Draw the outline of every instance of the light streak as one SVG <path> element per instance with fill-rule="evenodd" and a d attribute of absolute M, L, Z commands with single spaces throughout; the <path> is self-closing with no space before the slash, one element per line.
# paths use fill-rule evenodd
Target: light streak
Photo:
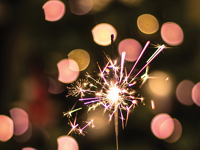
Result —
<path fill-rule="evenodd" d="M 72 117 L 72 113 L 76 112 L 77 111 L 82 109 L 82 107 L 78 108 L 67 112 L 63 112 L 63 116 L 67 116 L 68 118 Z M 73 109 L 73 108 L 72 107 L 72 109 Z"/>

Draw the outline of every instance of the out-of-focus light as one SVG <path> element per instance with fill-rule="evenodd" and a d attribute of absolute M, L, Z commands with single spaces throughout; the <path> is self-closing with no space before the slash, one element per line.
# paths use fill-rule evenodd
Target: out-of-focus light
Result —
<path fill-rule="evenodd" d="M 166 78 L 169 76 L 165 73 L 160 71 L 153 71 L 155 72 L 151 73 L 151 76 L 154 78 L 150 78 L 149 81 L 149 87 L 150 91 L 159 96 L 166 96 L 171 92 L 172 88 L 172 82 L 171 80 L 167 80 L 166 82 Z"/>
<path fill-rule="evenodd" d="M 78 65 L 74 60 L 70 59 L 63 59 L 57 63 L 58 71 L 59 71 L 59 75 L 58 80 L 61 82 L 66 83 L 70 83 L 74 81 L 78 78 L 79 74 L 79 71 L 76 70 L 79 70 L 79 66 Z"/>
<path fill-rule="evenodd" d="M 175 142 L 181 137 L 182 133 L 182 126 L 180 122 L 176 119 L 173 119 L 174 125 L 174 130 L 172 134 L 166 139 L 164 140 L 169 143 L 174 143 Z"/>
<path fill-rule="evenodd" d="M 26 147 L 21 150 L 37 150 L 37 149 L 30 147 Z"/>
<path fill-rule="evenodd" d="M 102 23 L 97 25 L 92 29 L 92 33 L 94 42 L 98 44 L 99 45 L 106 46 L 111 44 L 111 34 L 115 35 L 114 36 L 114 40 L 115 40 L 117 36 L 117 32 L 115 28 L 111 25 L 106 23 Z"/>
<path fill-rule="evenodd" d="M 14 108 L 10 110 L 10 114 L 12 119 L 14 123 L 14 135 L 20 135 L 24 133 L 28 128 L 29 124 L 29 120 L 28 115 L 23 109 L 19 108 Z"/>
<path fill-rule="evenodd" d="M 0 141 L 6 142 L 7 141 L 13 136 L 14 129 L 14 125 L 12 119 L 7 116 L 3 115 L 0 115 Z"/>
<path fill-rule="evenodd" d="M 44 9 L 45 19 L 45 20 L 50 21 L 56 21 L 60 20 L 63 16 L 65 12 L 65 7 L 64 3 L 58 0 L 51 0 L 49 1 L 48 1 L 44 4 L 42 8 Z"/>
<path fill-rule="evenodd" d="M 163 24 L 161 28 L 161 36 L 164 41 L 165 42 L 170 45 L 175 46 L 181 44 L 183 40 L 184 36 L 183 32 L 180 26 L 177 24 L 173 22 L 167 22 Z"/>
<path fill-rule="evenodd" d="M 194 88 L 194 83 L 192 81 L 188 80 L 182 80 L 184 81 L 180 82 L 176 89 L 176 96 L 179 102 L 185 105 L 192 105 L 194 103 L 192 99 L 192 93 L 191 95 L 192 91 L 193 86 Z"/>
<path fill-rule="evenodd" d="M 200 106 L 200 82 L 197 82 L 199 83 L 195 84 L 192 90 L 192 98 L 194 102 L 196 105 Z"/>
<path fill-rule="evenodd" d="M 129 7 L 132 7 L 137 6 L 142 2 L 144 1 L 142 0 L 119 0 L 121 3 Z"/>
<path fill-rule="evenodd" d="M 87 52 L 87 51 L 80 49 L 76 49 L 72 51 L 68 54 L 68 58 L 74 60 L 75 60 L 79 67 L 80 72 L 81 71 L 87 68 L 90 62 L 90 56 Z"/>
<path fill-rule="evenodd" d="M 71 12 L 77 15 L 83 15 L 89 12 L 92 8 L 93 4 L 93 0 L 69 0 L 69 3 Z"/>
<path fill-rule="evenodd" d="M 30 139 L 32 135 L 32 125 L 29 121 L 29 125 L 27 130 L 25 130 L 27 131 L 20 135 L 14 135 L 13 138 L 15 141 L 22 143 L 24 143 Z"/>
<path fill-rule="evenodd" d="M 173 133 L 174 129 L 174 124 L 173 120 L 168 114 L 162 113 L 157 115 L 152 119 L 151 124 L 151 128 L 152 132 L 157 138 L 161 139 L 165 139 L 167 138 Z"/>
<path fill-rule="evenodd" d="M 142 14 L 144 15 L 140 15 L 137 20 L 137 25 L 140 31 L 146 34 L 152 34 L 156 32 L 159 28 L 159 24 L 157 19 L 152 15 L 148 14 Z"/>
<path fill-rule="evenodd" d="M 122 52 L 126 52 L 126 57 L 124 58 L 128 61 L 135 61 L 138 57 L 142 49 L 142 47 L 140 43 L 136 40 L 134 39 L 128 38 L 123 40 L 119 43 L 118 47 L 118 51 L 121 56 Z"/>
<path fill-rule="evenodd" d="M 48 84 L 49 82 L 48 92 L 52 94 L 57 94 L 62 93 L 65 89 L 65 88 L 64 84 L 60 82 L 56 79 L 54 79 L 50 77 L 48 77 L 48 82 L 49 80 Z"/>
<path fill-rule="evenodd" d="M 77 141 L 73 138 L 69 136 L 61 136 L 57 138 L 58 148 L 58 150 L 78 150 L 79 149 Z"/>

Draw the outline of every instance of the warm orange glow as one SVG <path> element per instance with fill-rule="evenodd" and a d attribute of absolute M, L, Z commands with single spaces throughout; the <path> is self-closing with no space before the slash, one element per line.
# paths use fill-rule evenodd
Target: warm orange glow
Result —
<path fill-rule="evenodd" d="M 140 15 L 137 20 L 137 25 L 140 31 L 146 34 L 152 34 L 156 32 L 159 28 L 159 24 L 157 19 L 152 15 L 148 14 L 142 14 L 144 15 Z"/>
<path fill-rule="evenodd" d="M 168 138 L 173 132 L 174 130 L 174 123 L 172 119 L 168 114 L 162 113 L 157 115 L 152 119 L 151 124 L 151 128 L 152 132 L 157 138 L 164 139 Z"/>
<path fill-rule="evenodd" d="M 58 148 L 58 150 L 78 150 L 79 149 L 77 141 L 73 138 L 69 136 L 61 136 L 57 138 Z"/>
<path fill-rule="evenodd" d="M 47 1 L 43 6 L 44 11 L 45 15 L 45 20 L 50 21 L 56 21 L 60 20 L 63 16 L 65 12 L 65 7 L 64 3 L 58 0 L 50 0 L 52 1 Z"/>
<path fill-rule="evenodd" d="M 94 42 L 98 44 L 99 45 L 106 46 L 111 44 L 111 34 L 114 34 L 114 40 L 116 39 L 117 35 L 117 33 L 115 29 L 112 25 L 106 23 L 102 23 L 97 25 L 92 29 L 92 33 Z"/>
<path fill-rule="evenodd" d="M 6 142 L 7 141 L 13 136 L 14 129 L 14 125 L 12 119 L 7 116 L 3 115 L 0 115 L 0 141 Z"/>
<path fill-rule="evenodd" d="M 79 69 L 80 71 L 85 70 L 88 66 L 90 62 L 90 56 L 87 51 L 80 49 L 76 49 L 72 51 L 68 54 L 68 58 L 71 59 L 75 60 L 79 67 Z"/>
<path fill-rule="evenodd" d="M 192 105 L 194 103 L 192 99 L 192 93 L 191 95 L 192 91 L 193 86 L 194 88 L 194 83 L 192 81 L 188 80 L 182 80 L 184 81 L 180 82 L 176 89 L 176 96 L 179 102 L 185 105 Z"/>
<path fill-rule="evenodd" d="M 157 95 L 158 96 L 166 96 L 171 92 L 172 88 L 172 81 L 170 80 L 166 80 L 168 81 L 164 80 L 169 76 L 165 73 L 160 71 L 156 71 L 152 73 L 151 72 L 151 76 L 154 78 L 150 78 L 149 81 L 149 88 L 152 93 Z"/>
<path fill-rule="evenodd" d="M 92 8 L 93 4 L 93 0 L 69 0 L 69 3 L 71 12 L 77 15 L 83 15 L 89 12 Z"/>
<path fill-rule="evenodd" d="M 70 83 L 74 81 L 78 78 L 79 74 L 79 71 L 76 70 L 79 70 L 78 64 L 73 60 L 71 59 L 62 59 L 62 60 L 58 62 L 57 67 L 58 67 L 59 75 L 58 80 L 61 82 L 66 83 Z"/>
<path fill-rule="evenodd" d="M 192 98 L 195 104 L 199 106 L 200 106 L 200 82 L 199 82 L 196 84 L 195 85 L 192 90 Z"/>
<path fill-rule="evenodd" d="M 161 28 L 161 36 L 164 41 L 165 42 L 170 45 L 175 46 L 181 44 L 183 40 L 184 35 L 182 30 L 180 26 L 177 24 L 173 22 L 167 22 L 163 24 Z"/>
<path fill-rule="evenodd" d="M 138 57 L 142 49 L 142 47 L 140 43 L 136 40 L 134 39 L 128 38 L 123 40 L 119 43 L 118 47 L 118 51 L 120 54 L 121 56 L 122 52 L 126 52 L 126 57 L 124 58 L 128 61 L 135 61 Z"/>
<path fill-rule="evenodd" d="M 29 124 L 29 120 L 28 115 L 23 109 L 19 108 L 14 108 L 10 110 L 10 114 L 12 119 L 14 123 L 14 129 L 15 127 L 14 134 L 16 135 L 20 135 L 24 133 L 25 133 L 28 128 Z"/>

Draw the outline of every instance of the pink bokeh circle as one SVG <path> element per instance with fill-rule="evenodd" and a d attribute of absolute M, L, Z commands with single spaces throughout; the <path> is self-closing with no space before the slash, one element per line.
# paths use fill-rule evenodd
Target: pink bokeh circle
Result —
<path fill-rule="evenodd" d="M 161 28 L 161 36 L 164 41 L 165 42 L 170 45 L 175 46 L 181 44 L 183 40 L 184 36 L 183 32 L 180 26 L 177 24 L 173 22 L 167 22 L 163 24 Z"/>
<path fill-rule="evenodd" d="M 136 60 L 138 57 L 142 49 L 142 47 L 140 43 L 136 40 L 134 39 L 128 38 L 123 40 L 119 43 L 118 47 L 118 51 L 121 56 L 122 52 L 126 52 L 126 56 L 125 58 L 126 60 L 131 62 Z"/>
<path fill-rule="evenodd" d="M 71 83 L 77 79 L 79 75 L 79 67 L 78 65 L 74 60 L 70 59 L 63 59 L 57 63 L 58 70 L 59 74 L 58 80 L 61 82 L 66 83 Z"/>
<path fill-rule="evenodd" d="M 199 106 L 200 106 L 200 82 L 199 82 L 196 84 L 195 85 L 192 90 L 192 98 L 195 104 Z"/>
<path fill-rule="evenodd" d="M 167 138 L 173 133 L 174 129 L 174 123 L 172 119 L 169 115 L 165 113 L 162 113 L 157 115 L 152 119 L 151 124 L 151 128 L 152 132 L 157 138 L 161 139 L 165 139 Z"/>
<path fill-rule="evenodd" d="M 52 1 L 47 1 L 43 6 L 42 8 L 44 9 L 45 19 L 45 20 L 50 21 L 56 21 L 60 20 L 63 16 L 65 12 L 65 7 L 64 3 L 58 0 L 50 0 Z"/>

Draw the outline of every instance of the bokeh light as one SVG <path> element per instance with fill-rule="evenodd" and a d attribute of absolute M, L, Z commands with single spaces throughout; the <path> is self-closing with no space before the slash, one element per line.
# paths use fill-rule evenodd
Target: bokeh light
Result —
<path fill-rule="evenodd" d="M 151 124 L 151 128 L 152 132 L 157 138 L 161 139 L 165 139 L 167 138 L 173 133 L 174 129 L 174 124 L 173 120 L 169 115 L 165 113 L 162 113 L 157 115 L 152 119 Z"/>
<path fill-rule="evenodd" d="M 30 147 L 26 147 L 21 150 L 37 150 L 37 149 Z"/>
<path fill-rule="evenodd" d="M 57 138 L 58 148 L 58 150 L 78 150 L 79 148 L 78 144 L 76 140 L 70 136 L 61 136 Z"/>
<path fill-rule="evenodd" d="M 58 71 L 59 71 L 59 75 L 58 80 L 61 82 L 66 83 L 70 83 L 74 81 L 78 78 L 79 74 L 79 71 L 76 70 L 79 70 L 79 66 L 78 65 L 74 60 L 70 59 L 63 59 L 57 63 Z"/>
<path fill-rule="evenodd" d="M 98 44 L 98 45 L 107 46 L 111 44 L 111 34 L 115 35 L 114 36 L 114 42 L 117 36 L 117 32 L 115 28 L 111 25 L 106 23 L 102 23 L 97 25 L 92 29 L 92 33 L 94 42 Z"/>
<path fill-rule="evenodd" d="M 200 82 L 197 82 L 199 83 L 195 84 L 192 90 L 192 98 L 194 102 L 196 105 L 200 106 Z"/>
<path fill-rule="evenodd" d="M 176 96 L 179 102 L 185 105 L 192 105 L 194 103 L 192 99 L 192 93 L 191 95 L 192 91 L 193 86 L 194 88 L 194 83 L 192 81 L 188 80 L 183 80 L 183 81 L 179 83 L 176 89 Z"/>
<path fill-rule="evenodd" d="M 169 143 L 173 143 L 180 139 L 180 138 L 182 134 L 182 126 L 180 122 L 176 119 L 173 118 L 174 126 L 174 130 L 172 134 L 166 139 L 164 140 Z"/>
<path fill-rule="evenodd" d="M 157 19 L 152 15 L 148 14 L 143 14 L 139 16 L 137 20 L 137 25 L 139 29 L 142 33 L 148 34 L 152 34 L 156 32 L 159 28 L 159 24 Z"/>
<path fill-rule="evenodd" d="M 92 8 L 93 4 L 93 0 L 69 0 L 69 3 L 71 12 L 77 15 L 83 15 L 89 12 Z"/>
<path fill-rule="evenodd" d="M 45 20 L 50 21 L 56 21 L 60 20 L 63 16 L 65 12 L 65 7 L 64 3 L 58 0 L 50 0 L 52 1 L 47 1 L 43 6 L 42 8 L 44 9 L 45 19 Z"/>
<path fill-rule="evenodd" d="M 172 82 L 169 78 L 169 80 L 165 80 L 169 77 L 166 73 L 159 71 L 155 71 L 151 73 L 151 76 L 154 78 L 150 78 L 148 81 L 150 82 L 148 82 L 149 88 L 152 93 L 157 95 L 158 96 L 166 96 L 171 92 L 172 88 Z"/>
<path fill-rule="evenodd" d="M 175 46 L 181 44 L 183 40 L 184 36 L 183 32 L 180 26 L 177 24 L 173 22 L 167 22 L 163 24 L 161 28 L 161 36 L 164 41 L 165 42 L 170 45 Z"/>
<path fill-rule="evenodd" d="M 90 56 L 87 51 L 80 49 L 76 49 L 72 51 L 68 54 L 68 58 L 71 59 L 75 60 L 79 67 L 79 69 L 80 71 L 85 70 L 88 66 L 90 62 Z"/>
<path fill-rule="evenodd" d="M 0 115 L 0 141 L 6 142 L 7 141 L 13 136 L 14 129 L 14 125 L 12 119 L 7 116 L 3 115 Z"/>
<path fill-rule="evenodd" d="M 28 129 L 29 123 L 29 119 L 28 115 L 23 109 L 19 108 L 14 108 L 10 110 L 10 114 L 12 119 L 14 123 L 14 134 L 16 135 L 20 135 L 24 133 Z"/>
<path fill-rule="evenodd" d="M 15 141 L 22 143 L 24 143 L 30 139 L 32 135 L 32 124 L 29 122 L 28 128 L 23 134 L 19 135 L 14 135 L 13 138 Z"/>
<path fill-rule="evenodd" d="M 136 40 L 134 39 L 128 38 L 123 40 L 119 43 L 118 47 L 118 51 L 121 56 L 122 52 L 126 52 L 126 57 L 124 58 L 128 61 L 135 61 L 138 57 L 142 49 L 142 47 L 140 43 Z"/>

